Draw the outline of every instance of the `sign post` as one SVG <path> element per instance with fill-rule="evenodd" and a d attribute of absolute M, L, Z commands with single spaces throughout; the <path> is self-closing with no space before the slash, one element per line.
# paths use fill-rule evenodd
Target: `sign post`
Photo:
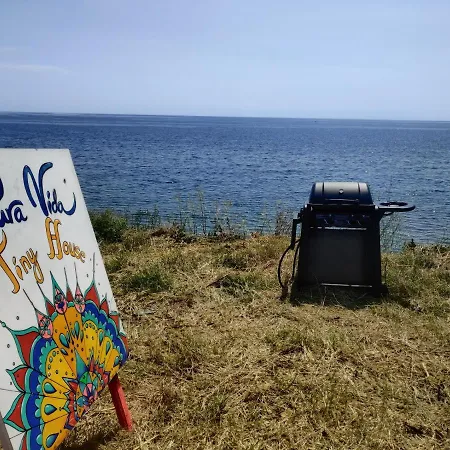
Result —
<path fill-rule="evenodd" d="M 4 449 L 27 450 L 56 449 L 89 409 L 104 389 L 109 386 L 120 424 L 127 429 L 131 429 L 131 418 L 117 375 L 128 356 L 127 338 L 123 329 L 70 155 L 68 150 L 1 149 L 0 155 L 0 439 Z"/>

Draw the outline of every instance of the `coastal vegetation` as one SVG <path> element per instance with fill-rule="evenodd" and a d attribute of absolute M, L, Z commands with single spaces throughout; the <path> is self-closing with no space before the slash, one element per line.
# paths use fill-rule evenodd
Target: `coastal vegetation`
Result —
<path fill-rule="evenodd" d="M 379 299 L 360 293 L 317 288 L 298 297 L 281 291 L 276 273 L 279 257 L 290 241 L 283 232 L 291 217 L 280 217 L 269 232 L 242 233 L 242 228 L 227 227 L 206 229 L 200 227 L 195 234 L 179 223 L 138 226 L 108 211 L 92 217 L 116 300 L 130 342 L 131 356 L 120 375 L 134 422 L 134 431 L 128 432 L 119 429 L 110 398 L 105 394 L 70 436 L 65 449 L 264 449 L 430 449 L 450 448 L 450 246 L 442 244 L 426 246 L 410 243 L 399 251 L 383 253 L 383 270 L 390 293 L 387 297 Z M 285 282 L 289 280 L 291 260 L 287 260 L 283 270 Z"/>

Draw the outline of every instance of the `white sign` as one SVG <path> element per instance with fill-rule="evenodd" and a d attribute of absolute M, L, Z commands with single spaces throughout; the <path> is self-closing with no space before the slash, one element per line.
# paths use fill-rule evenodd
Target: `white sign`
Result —
<path fill-rule="evenodd" d="M 71 158 L 69 150 L 0 149 L 0 419 L 0 437 L 4 448 L 27 450 L 56 448 L 90 407 L 127 359 L 127 341 L 121 326 L 110 286 Z"/>

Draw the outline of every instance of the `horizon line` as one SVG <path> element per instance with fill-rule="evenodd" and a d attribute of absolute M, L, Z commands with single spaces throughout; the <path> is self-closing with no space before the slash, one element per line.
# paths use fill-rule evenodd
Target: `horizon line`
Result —
<path fill-rule="evenodd" d="M 220 118 L 259 119 L 270 119 L 293 120 L 334 120 L 357 121 L 382 121 L 409 122 L 432 122 L 449 123 L 450 120 L 420 119 L 397 119 L 363 118 L 347 117 L 343 118 L 323 117 L 301 117 L 279 116 L 251 116 L 214 115 L 192 114 L 158 114 L 114 113 L 80 112 L 54 112 L 32 111 L 0 111 L 0 115 L 13 114 L 27 114 L 46 115 L 75 116 L 87 116 L 91 115 L 100 116 L 127 116 L 150 117 L 181 117 L 190 118 Z"/>

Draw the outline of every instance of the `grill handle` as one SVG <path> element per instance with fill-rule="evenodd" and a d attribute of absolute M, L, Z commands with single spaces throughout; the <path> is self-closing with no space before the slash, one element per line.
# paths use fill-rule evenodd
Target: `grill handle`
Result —
<path fill-rule="evenodd" d="M 296 236 L 298 224 L 299 224 L 302 222 L 303 210 L 298 214 L 298 218 L 294 218 L 293 221 L 292 225 L 291 238 L 290 248 L 292 251 L 295 247 L 296 241 Z"/>
<path fill-rule="evenodd" d="M 330 203 L 335 204 L 355 204 L 359 205 L 360 202 L 359 199 L 339 198 L 326 198 L 324 202 L 324 204 Z"/>
<path fill-rule="evenodd" d="M 388 202 L 381 202 L 379 207 L 378 205 L 378 210 L 384 214 L 387 214 L 397 212 L 406 212 L 411 211 L 415 209 L 415 205 L 409 205 L 408 203 L 404 202 L 395 201 L 392 201 Z"/>

